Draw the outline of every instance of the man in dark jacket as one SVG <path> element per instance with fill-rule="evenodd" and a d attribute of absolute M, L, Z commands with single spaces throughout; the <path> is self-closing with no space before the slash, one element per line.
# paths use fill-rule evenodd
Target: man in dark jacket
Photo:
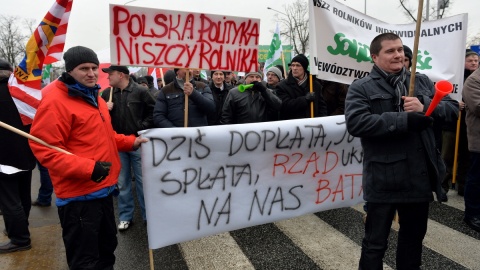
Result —
<path fill-rule="evenodd" d="M 480 116 L 479 112 L 480 104 L 480 69 L 477 68 L 467 79 L 463 89 L 462 96 L 465 101 L 466 107 L 466 119 L 468 142 L 468 148 L 470 152 L 470 167 L 468 171 L 467 176 L 464 194 L 465 204 L 464 221 L 469 227 L 478 232 L 480 232 Z"/>
<path fill-rule="evenodd" d="M 224 102 L 229 91 L 234 86 L 229 85 L 225 82 L 225 73 L 220 70 L 211 70 L 211 81 L 209 85 L 210 89 L 212 90 L 212 94 L 215 102 L 216 108 L 216 112 L 208 115 L 208 125 L 219 125 L 223 106 Z"/>
<path fill-rule="evenodd" d="M 433 83 L 424 75 L 416 74 L 414 97 L 408 97 L 410 75 L 404 67 L 404 55 L 402 40 L 394 33 L 385 33 L 374 38 L 370 46 L 371 56 L 374 62 L 374 67 L 369 75 L 352 83 L 347 94 L 345 110 L 346 123 L 348 131 L 353 136 L 360 137 L 364 153 L 363 168 L 363 182 L 364 198 L 368 204 L 368 213 L 365 226 L 365 236 L 363 240 L 359 269 L 383 269 L 383 259 L 386 249 L 392 221 L 397 210 L 401 222 L 398 238 L 396 265 L 397 269 L 420 269 L 421 264 L 422 242 L 427 230 L 429 204 L 433 199 L 432 190 L 441 195 L 441 181 L 445 173 L 445 167 L 436 147 L 432 126 L 433 120 L 451 117 L 450 106 L 446 106 L 446 101 L 440 102 L 430 118 L 424 115 L 434 95 Z"/>
<path fill-rule="evenodd" d="M 468 149 L 467 131 L 465 109 L 465 104 L 462 99 L 459 103 L 459 110 L 461 111 L 460 128 L 458 142 L 458 157 L 457 161 L 456 184 L 458 195 L 462 196 L 464 195 L 465 183 L 470 162 L 470 153 Z M 447 171 L 446 175 L 442 184 L 445 193 L 443 198 L 443 202 L 449 200 L 446 194 L 449 190 L 453 177 L 453 166 L 454 162 L 457 125 L 457 118 L 455 121 L 447 122 L 442 126 L 443 131 L 442 134 L 442 157 L 446 165 Z M 467 48 L 465 57 L 464 82 L 474 71 L 478 69 L 479 57 L 477 53 Z"/>
<path fill-rule="evenodd" d="M 293 119 L 307 118 L 311 117 L 311 103 L 313 103 L 314 109 L 314 117 L 327 116 L 327 107 L 322 94 L 322 86 L 317 80 L 313 80 L 313 92 L 310 92 L 310 81 L 308 69 L 309 62 L 306 56 L 300 53 L 291 60 L 290 71 L 288 77 L 277 86 L 277 95 L 282 101 L 280 116 L 282 120 Z"/>
<path fill-rule="evenodd" d="M 206 83 L 194 81 L 190 75 L 190 81 L 186 81 L 186 75 L 187 69 L 174 69 L 176 77 L 173 81 L 162 88 L 157 98 L 153 114 L 155 128 L 184 127 L 185 95 L 188 96 L 188 127 L 204 126 L 208 125 L 207 114 L 215 113 L 215 103 L 210 89 Z"/>
<path fill-rule="evenodd" d="M 35 166 L 35 159 L 32 152 L 29 147 L 27 139 L 0 126 L 0 209 L 3 213 L 3 217 L 5 225 L 5 230 L 10 240 L 9 242 L 0 244 L 0 254 L 31 249 L 30 233 L 28 227 L 28 220 L 31 207 L 31 183 L 32 171 Z M 8 85 L 8 80 L 13 71 L 12 65 L 0 58 L 0 121 L 13 127 L 29 133 L 30 129 L 30 125 L 26 126 L 23 125 L 18 111 L 9 92 Z"/>
<path fill-rule="evenodd" d="M 102 97 L 107 103 L 111 118 L 113 129 L 119 134 L 138 136 L 138 131 L 151 128 L 153 127 L 153 110 L 155 101 L 149 90 L 139 85 L 130 78 L 128 67 L 112 65 L 101 70 L 108 74 L 109 83 L 113 88 L 112 101 L 110 101 L 110 88 L 102 92 Z M 119 222 L 118 227 L 119 231 L 127 230 L 132 222 L 135 205 L 132 188 L 132 177 L 131 168 L 135 178 L 136 192 L 143 220 L 146 221 L 146 215 L 143 190 L 143 186 L 141 164 L 141 148 L 127 152 L 119 152 L 119 154 L 122 166 L 118 180 L 118 185 L 120 193 L 118 197 Z"/>
<path fill-rule="evenodd" d="M 239 87 L 232 88 L 229 92 L 224 103 L 220 122 L 223 124 L 237 124 L 248 123 L 265 122 L 269 120 L 269 116 L 274 112 L 278 112 L 281 105 L 281 100 L 273 94 L 272 90 L 267 88 L 262 81 L 263 74 L 258 72 L 250 72 L 245 77 L 245 85 L 253 84 L 253 86 L 243 91 L 241 91 Z"/>

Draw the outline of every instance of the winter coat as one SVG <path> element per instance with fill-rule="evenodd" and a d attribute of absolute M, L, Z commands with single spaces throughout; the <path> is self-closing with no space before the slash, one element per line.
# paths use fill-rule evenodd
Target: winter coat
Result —
<path fill-rule="evenodd" d="M 466 121 L 467 129 L 468 147 L 470 152 L 480 153 L 480 69 L 478 69 L 469 76 L 465 82 L 463 89 L 462 95 L 466 105 Z"/>
<path fill-rule="evenodd" d="M 252 123 L 269 121 L 269 116 L 274 112 L 279 112 L 281 105 L 281 101 L 278 97 L 274 95 L 271 89 L 266 89 L 266 91 L 261 93 L 253 88 L 249 88 L 243 92 L 239 91 L 238 86 L 230 90 L 227 96 L 222 110 L 221 123 L 224 124 L 233 124 Z"/>
<path fill-rule="evenodd" d="M 214 113 L 210 113 L 208 116 L 208 125 L 220 125 L 220 120 L 222 112 L 223 105 L 228 94 L 229 90 L 233 88 L 233 86 L 229 85 L 224 82 L 223 83 L 223 89 L 222 91 L 219 87 L 218 89 L 213 82 L 214 81 L 210 82 L 209 86 L 212 92 L 216 107 L 216 112 Z"/>
<path fill-rule="evenodd" d="M 77 90 L 69 88 L 63 82 L 56 80 L 41 90 L 46 93 L 41 101 L 33 122 L 30 134 L 39 138 L 49 144 L 65 150 L 73 154 L 66 154 L 29 140 L 33 152 L 41 164 L 48 168 L 56 196 L 63 199 L 85 195 L 115 185 L 121 168 L 118 151 L 132 151 L 135 136 L 127 136 L 116 133 L 112 127 L 110 115 L 105 101 L 97 97 L 98 106 L 86 99 L 84 94 Z M 92 182 L 91 177 L 96 161 L 104 161 L 112 163 L 109 174 L 101 183 Z"/>
<path fill-rule="evenodd" d="M 137 132 L 146 129 L 153 128 L 153 112 L 155 101 L 149 91 L 149 90 L 136 83 L 130 78 L 128 86 L 122 90 L 119 88 L 114 88 L 113 91 L 112 101 L 114 105 L 110 113 L 112 121 L 112 125 L 115 131 L 120 134 L 131 135 L 138 135 Z M 111 89 L 109 88 L 102 92 L 101 97 L 106 101 L 110 100 L 109 99 Z"/>
<path fill-rule="evenodd" d="M 176 79 L 164 87 L 162 89 L 159 93 L 155 105 L 153 115 L 155 128 L 184 127 L 185 95 L 178 83 Z M 215 112 L 215 103 L 210 88 L 204 83 L 191 80 L 190 82 L 194 85 L 194 90 L 188 98 L 188 127 L 206 126 L 208 125 L 207 114 Z"/>
<path fill-rule="evenodd" d="M 0 164 L 14 167 L 23 170 L 33 170 L 35 166 L 35 159 L 28 143 L 28 139 L 2 127 L 0 127 Z M 11 126 L 27 133 L 30 131 L 30 125 L 24 126 L 21 120 L 20 115 L 8 89 L 8 78 L 0 79 L 0 121 Z"/>
<path fill-rule="evenodd" d="M 309 72 L 306 73 L 307 79 L 303 85 L 299 87 L 297 80 L 295 79 L 290 71 L 288 78 L 283 80 L 277 85 L 276 92 L 277 96 L 282 100 L 282 104 L 280 114 L 282 120 L 292 119 L 311 118 L 311 104 L 305 99 L 305 95 L 310 91 L 310 81 Z M 316 117 L 327 116 L 327 107 L 322 94 L 322 86 L 317 80 L 313 80 L 313 92 L 315 92 L 314 111 L 314 116 Z"/>
<path fill-rule="evenodd" d="M 427 202 L 433 200 L 432 191 L 436 192 L 439 199 L 441 192 L 441 183 L 445 174 L 445 166 L 438 150 L 435 145 L 433 130 L 431 126 L 420 132 L 408 130 L 407 112 L 397 112 L 395 104 L 395 90 L 374 68 L 370 75 L 352 83 L 347 94 L 345 110 L 346 124 L 349 134 L 360 138 L 363 149 L 363 182 L 364 198 L 367 202 L 384 203 L 408 203 Z M 415 95 L 424 105 L 426 111 L 434 95 L 433 83 L 424 75 L 416 74 L 415 87 Z M 441 101 L 431 116 L 436 120 L 451 117 L 455 114 L 452 110 L 451 100 L 447 101 Z M 411 74 L 408 74 L 406 80 L 408 89 Z"/>

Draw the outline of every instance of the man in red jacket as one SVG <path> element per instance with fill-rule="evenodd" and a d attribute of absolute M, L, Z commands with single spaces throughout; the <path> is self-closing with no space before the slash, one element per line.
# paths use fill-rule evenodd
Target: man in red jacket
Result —
<path fill-rule="evenodd" d="M 56 203 L 61 224 L 69 269 L 112 269 L 115 261 L 114 251 L 117 245 L 116 228 L 112 198 L 121 166 L 118 151 L 132 151 L 148 140 L 139 137 L 116 134 L 112 127 L 109 112 L 105 101 L 98 97 L 99 84 L 97 86 L 99 61 L 94 51 L 85 47 L 77 46 L 69 49 L 64 55 L 66 72 L 58 79 L 43 89 L 43 96 L 32 125 L 31 134 L 52 145 L 70 152 L 71 154 L 63 153 L 32 141 L 29 142 L 33 152 L 41 164 L 48 168 L 57 198 Z"/>

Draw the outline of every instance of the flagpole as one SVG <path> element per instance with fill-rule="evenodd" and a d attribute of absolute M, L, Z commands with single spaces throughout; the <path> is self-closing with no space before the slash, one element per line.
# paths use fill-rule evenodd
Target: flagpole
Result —
<path fill-rule="evenodd" d="M 109 102 L 112 102 L 113 88 L 114 87 L 110 87 L 110 93 L 109 98 Z"/>
<path fill-rule="evenodd" d="M 414 40 L 414 45 L 412 59 L 411 73 L 409 89 L 408 96 L 413 98 L 414 94 L 414 90 L 415 78 L 417 61 L 418 47 L 420 31 L 422 19 L 423 4 L 424 0 L 419 0 L 417 16 L 416 28 Z"/>
<path fill-rule="evenodd" d="M 150 269 L 153 270 L 154 270 L 154 262 L 153 253 L 152 249 L 149 249 L 149 253 Z"/>
<path fill-rule="evenodd" d="M 185 101 L 184 118 L 184 127 L 188 127 L 188 99 L 188 95 L 185 94 Z M 186 82 L 189 82 L 189 69 L 187 69 L 186 72 Z"/>
<path fill-rule="evenodd" d="M 44 141 L 25 132 L 7 124 L 1 121 L 0 122 L 0 127 L 2 127 L 15 133 L 26 138 L 34 141 L 50 148 L 58 151 L 65 154 L 73 155 L 73 154 L 65 150 L 49 144 Z"/>
<path fill-rule="evenodd" d="M 288 78 L 287 77 L 286 67 L 285 63 L 285 59 L 283 51 L 283 50 L 282 48 L 281 54 L 282 64 L 284 68 L 283 69 L 284 75 L 284 79 Z"/>
<path fill-rule="evenodd" d="M 160 67 L 159 70 L 160 70 L 160 74 L 162 78 L 162 88 L 165 87 L 165 82 L 164 77 L 163 68 Z"/>
<path fill-rule="evenodd" d="M 314 92 L 313 91 L 313 78 L 312 74 L 309 74 L 310 78 L 309 76 L 310 84 L 310 93 Z M 310 102 L 310 108 L 311 118 L 314 118 L 314 102 Z"/>
<path fill-rule="evenodd" d="M 452 174 L 452 185 L 455 185 L 456 183 L 456 177 L 458 166 L 458 158 L 460 130 L 461 126 L 462 111 L 460 109 L 457 122 L 457 126 L 455 140 L 454 156 L 454 160 Z"/>

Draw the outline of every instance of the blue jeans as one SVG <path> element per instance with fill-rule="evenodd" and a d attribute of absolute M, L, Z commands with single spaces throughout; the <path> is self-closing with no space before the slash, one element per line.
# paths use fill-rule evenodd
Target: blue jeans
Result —
<path fill-rule="evenodd" d="M 51 204 L 52 199 L 53 187 L 50 176 L 49 175 L 48 169 L 43 166 L 37 161 L 37 166 L 39 170 L 40 174 L 40 186 L 37 199 L 38 203 L 43 205 L 47 205 Z"/>
<path fill-rule="evenodd" d="M 135 179 L 135 186 L 138 202 L 140 206 L 143 220 L 146 220 L 146 216 L 144 199 L 142 175 L 141 160 L 141 148 L 137 149 L 139 150 L 127 152 L 119 152 L 120 159 L 122 166 L 118 180 L 119 194 L 118 199 L 119 221 L 132 221 L 134 209 L 134 201 L 132 189 L 132 176 L 131 172 L 132 168 Z"/>
<path fill-rule="evenodd" d="M 465 188 L 464 198 L 465 204 L 465 218 L 480 218 L 480 153 L 470 152 L 470 168 L 467 174 L 467 178 Z"/>

